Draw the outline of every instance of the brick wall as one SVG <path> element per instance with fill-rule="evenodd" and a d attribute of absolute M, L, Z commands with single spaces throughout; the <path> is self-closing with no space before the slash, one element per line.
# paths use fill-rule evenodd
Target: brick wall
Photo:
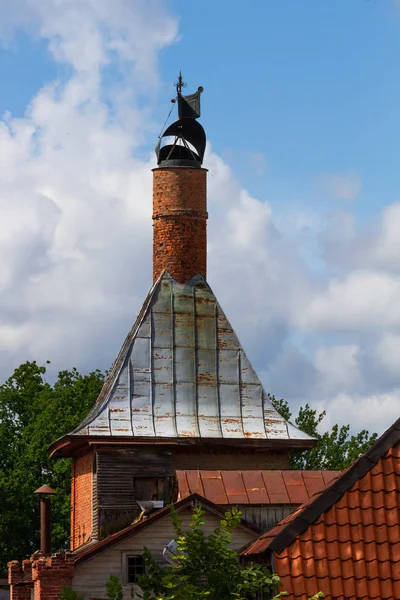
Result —
<path fill-rule="evenodd" d="M 154 281 L 158 278 L 163 269 L 167 270 L 173 278 L 181 283 L 187 282 L 194 276 L 201 273 L 206 277 L 207 259 L 206 255 L 207 247 L 206 228 L 207 212 L 206 177 L 207 170 L 203 169 L 181 168 L 159 168 L 153 170 L 153 273 Z"/>
<path fill-rule="evenodd" d="M 74 457 L 72 465 L 71 494 L 71 538 L 70 545 L 72 550 L 84 543 L 89 537 L 92 531 L 92 508 L 93 492 L 92 488 L 93 482 L 93 477 L 92 473 L 93 467 L 93 453 L 91 451 L 83 455 Z"/>
<path fill-rule="evenodd" d="M 61 586 L 71 586 L 74 572 L 74 558 L 70 554 L 63 552 L 59 552 L 50 556 L 40 556 L 32 561 L 32 575 L 34 586 L 34 600 L 59 600 L 59 595 L 61 590 Z"/>
<path fill-rule="evenodd" d="M 10 586 L 10 600 L 59 600 L 59 596 L 62 586 L 71 586 L 74 573 L 74 558 L 72 554 L 62 551 L 56 553 L 50 556 L 44 556 L 39 550 L 28 560 L 22 561 L 22 569 L 18 561 L 15 560 L 8 563 L 8 579 Z"/>
<path fill-rule="evenodd" d="M 18 561 L 14 560 L 8 563 L 8 582 L 10 586 L 9 593 L 10 600 L 30 600 L 31 596 L 31 591 L 33 584 L 31 583 L 32 579 L 32 565 L 30 560 L 24 560 L 21 567 Z"/>

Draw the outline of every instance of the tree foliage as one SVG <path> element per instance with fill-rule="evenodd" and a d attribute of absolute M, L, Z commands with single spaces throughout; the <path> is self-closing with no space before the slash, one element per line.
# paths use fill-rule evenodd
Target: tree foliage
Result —
<path fill-rule="evenodd" d="M 343 471 L 365 452 L 377 439 L 377 433 L 370 434 L 368 430 L 363 430 L 357 434 L 351 434 L 349 425 L 340 426 L 336 423 L 330 431 L 320 434 L 318 428 L 326 415 L 325 411 L 319 413 L 307 404 L 300 408 L 298 414 L 294 420 L 294 424 L 300 429 L 318 440 L 316 447 L 310 450 L 294 454 L 291 458 L 291 468 L 296 469 L 337 470 Z M 269 395 L 270 400 L 275 408 L 286 420 L 290 421 L 292 416 L 288 403 L 282 399 L 278 400 L 273 395 Z"/>
<path fill-rule="evenodd" d="M 39 546 L 39 507 L 38 498 L 33 492 L 44 483 L 49 483 L 58 492 L 52 499 L 52 540 L 53 548 L 64 548 L 69 546 L 70 486 L 70 460 L 55 461 L 48 456 L 48 447 L 55 440 L 74 429 L 87 414 L 97 398 L 103 382 L 103 375 L 99 370 L 82 377 L 76 369 L 60 372 L 54 386 L 46 382 L 46 367 L 38 365 L 34 362 L 27 362 L 16 369 L 11 377 L 0 388 L 0 577 L 5 576 L 7 560 L 29 557 Z"/>

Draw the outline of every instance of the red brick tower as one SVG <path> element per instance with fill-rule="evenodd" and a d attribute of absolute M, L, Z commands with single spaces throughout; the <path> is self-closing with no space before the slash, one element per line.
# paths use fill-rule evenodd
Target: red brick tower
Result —
<path fill-rule="evenodd" d="M 154 223 L 153 242 L 153 277 L 155 282 L 165 268 L 178 283 L 186 283 L 196 275 L 201 274 L 206 278 L 206 252 L 207 248 L 206 228 L 207 212 L 206 169 L 201 168 L 206 142 L 205 134 L 202 127 L 195 119 L 200 116 L 200 95 L 204 88 L 199 88 L 197 92 L 191 96 L 183 97 L 181 93 L 183 82 L 180 75 L 177 82 L 178 120 L 165 130 L 157 148 L 158 168 L 153 170 L 153 219 Z M 166 145 L 162 145 L 162 141 L 167 141 Z"/>
<path fill-rule="evenodd" d="M 165 268 L 177 282 L 184 283 L 200 273 L 206 278 L 206 248 L 207 244 L 206 231 L 207 210 L 206 195 L 206 169 L 198 168 L 184 167 L 161 167 L 154 169 L 153 190 L 153 218 L 154 222 L 153 239 L 153 277 L 155 282 Z"/>

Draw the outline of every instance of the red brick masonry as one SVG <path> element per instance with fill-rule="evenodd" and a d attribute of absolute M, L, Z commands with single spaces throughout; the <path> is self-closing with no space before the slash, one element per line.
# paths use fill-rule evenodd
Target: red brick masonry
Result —
<path fill-rule="evenodd" d="M 71 534 L 70 547 L 73 550 L 82 544 L 87 541 L 92 531 L 92 476 L 93 454 L 90 452 L 84 455 L 73 458 L 71 489 Z"/>
<path fill-rule="evenodd" d="M 188 281 L 194 276 L 200 273 L 206 278 L 207 256 L 207 247 L 206 226 L 207 214 L 206 169 L 182 168 L 158 168 L 153 170 L 153 276 L 155 282 L 165 268 L 177 282 L 184 283 Z"/>
<path fill-rule="evenodd" d="M 12 561 L 8 563 L 10 591 L 10 600 L 30 600 L 32 587 L 34 592 L 33 600 L 58 600 L 61 588 L 61 586 L 71 586 L 74 572 L 74 557 L 69 553 L 61 551 L 51 556 L 44 556 L 39 552 L 35 553 L 30 560 L 24 560 L 22 563 L 22 570 L 18 561 Z"/>

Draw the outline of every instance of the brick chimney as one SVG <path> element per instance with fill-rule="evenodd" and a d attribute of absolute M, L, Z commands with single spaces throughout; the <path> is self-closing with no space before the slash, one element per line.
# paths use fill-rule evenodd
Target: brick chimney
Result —
<path fill-rule="evenodd" d="M 182 88 L 186 86 L 180 73 L 176 83 L 178 112 L 178 120 L 170 125 L 159 139 L 156 149 L 158 168 L 153 170 L 153 276 L 155 282 L 165 268 L 177 282 L 184 283 L 201 273 L 206 278 L 206 251 L 207 245 L 206 230 L 207 210 L 206 177 L 207 170 L 201 167 L 206 145 L 206 136 L 203 128 L 196 120 L 200 115 L 200 98 L 203 88 L 199 87 L 197 92 L 188 96 L 182 96 Z"/>
<path fill-rule="evenodd" d="M 206 278 L 207 260 L 207 247 L 206 224 L 207 217 L 206 168 L 176 167 L 161 167 L 153 170 L 153 275 L 155 282 L 164 268 L 174 279 L 181 283 L 187 282 L 194 276 L 200 273 Z"/>

